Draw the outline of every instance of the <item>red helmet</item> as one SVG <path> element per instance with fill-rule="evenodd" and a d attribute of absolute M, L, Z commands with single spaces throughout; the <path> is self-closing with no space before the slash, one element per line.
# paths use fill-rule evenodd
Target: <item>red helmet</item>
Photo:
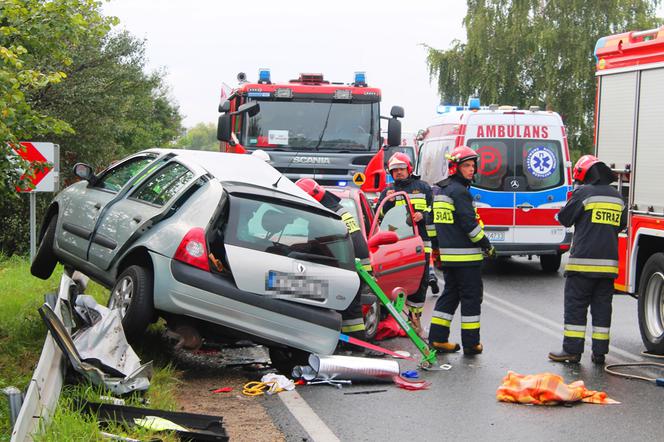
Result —
<path fill-rule="evenodd" d="M 470 160 L 474 160 L 477 167 L 477 161 L 479 157 L 476 151 L 467 146 L 459 146 L 454 148 L 450 154 L 446 155 L 448 160 L 449 174 L 452 175 L 456 174 L 457 170 L 457 166 L 465 161 Z"/>
<path fill-rule="evenodd" d="M 592 155 L 582 155 L 576 163 L 573 169 L 573 179 L 576 181 L 582 182 L 585 180 L 587 173 L 592 166 L 601 162 L 598 158 Z"/>
<path fill-rule="evenodd" d="M 388 161 L 388 171 L 392 171 L 393 169 L 400 168 L 407 168 L 408 174 L 410 175 L 413 169 L 409 157 L 405 154 L 400 152 L 396 152 L 398 153 L 393 154 Z"/>
<path fill-rule="evenodd" d="M 325 194 L 325 189 L 318 184 L 315 180 L 308 178 L 300 178 L 295 184 L 319 202 L 322 200 Z"/>

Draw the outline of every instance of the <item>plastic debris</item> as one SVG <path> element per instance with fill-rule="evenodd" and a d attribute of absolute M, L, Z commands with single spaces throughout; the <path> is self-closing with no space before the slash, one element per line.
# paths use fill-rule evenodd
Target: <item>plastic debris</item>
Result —
<path fill-rule="evenodd" d="M 398 375 L 393 377 L 393 382 L 399 387 L 408 390 L 413 390 L 411 391 L 428 389 L 431 383 L 426 381 L 413 381 L 407 380 Z"/>
<path fill-rule="evenodd" d="M 398 350 L 394 352 L 403 358 L 409 358 L 411 357 L 411 353 L 407 351 L 403 350 Z"/>
<path fill-rule="evenodd" d="M 408 370 L 401 373 L 401 376 L 405 378 L 412 379 L 419 378 L 419 373 L 415 370 Z"/>
<path fill-rule="evenodd" d="M 224 393 L 233 391 L 233 388 L 231 387 L 223 387 L 213 390 L 212 389 L 212 393 Z"/>

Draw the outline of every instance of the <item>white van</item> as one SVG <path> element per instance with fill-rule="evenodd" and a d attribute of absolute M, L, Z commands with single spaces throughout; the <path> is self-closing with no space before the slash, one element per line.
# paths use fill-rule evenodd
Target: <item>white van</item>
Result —
<path fill-rule="evenodd" d="M 478 169 L 471 190 L 475 205 L 485 225 L 485 232 L 500 255 L 539 255 L 543 271 L 556 272 L 560 265 L 561 255 L 569 249 L 571 241 L 571 230 L 560 225 L 554 216 L 566 202 L 572 189 L 571 164 L 564 125 L 558 113 L 532 107 L 528 110 L 521 110 L 511 106 L 499 106 L 481 107 L 477 104 L 469 107 L 445 106 L 442 113 L 425 131 L 422 138 L 416 172 L 431 186 L 448 176 L 446 154 L 459 145 L 467 145 L 479 154 Z"/>

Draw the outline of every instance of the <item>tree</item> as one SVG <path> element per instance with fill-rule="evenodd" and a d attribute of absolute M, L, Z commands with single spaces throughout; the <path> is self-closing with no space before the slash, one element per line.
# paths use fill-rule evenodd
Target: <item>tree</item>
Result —
<path fill-rule="evenodd" d="M 18 177 L 17 166 L 9 160 L 10 145 L 22 140 L 34 139 L 51 134 L 63 134 L 73 132 L 69 124 L 56 116 L 48 115 L 33 107 L 29 101 L 30 95 L 51 85 L 59 83 L 66 78 L 65 69 L 72 61 L 71 55 L 76 52 L 83 40 L 89 41 L 100 38 L 108 32 L 115 19 L 103 17 L 100 13 L 100 2 L 93 0 L 0 0 L 0 116 L 0 174 L 0 198 L 16 195 L 14 187 Z M 43 58 L 49 63 L 42 63 Z"/>
<path fill-rule="evenodd" d="M 192 128 L 187 130 L 186 134 L 179 139 L 176 144 L 179 147 L 190 149 L 218 151 L 219 149 L 219 142 L 216 137 L 217 128 L 215 123 L 199 123 Z"/>
<path fill-rule="evenodd" d="M 648 29 L 657 26 L 661 21 L 654 16 L 660 0 L 600 0 L 596 1 L 574 0 L 563 1 L 543 0 L 468 0 L 468 10 L 463 22 L 467 32 L 467 42 L 454 41 L 448 50 L 439 50 L 429 47 L 427 61 L 432 79 L 436 77 L 442 102 L 461 103 L 472 95 L 478 95 L 483 103 L 509 104 L 524 107 L 534 105 L 555 110 L 564 118 L 571 148 L 587 153 L 591 150 L 595 92 L 594 45 L 600 37 L 629 30 Z"/>

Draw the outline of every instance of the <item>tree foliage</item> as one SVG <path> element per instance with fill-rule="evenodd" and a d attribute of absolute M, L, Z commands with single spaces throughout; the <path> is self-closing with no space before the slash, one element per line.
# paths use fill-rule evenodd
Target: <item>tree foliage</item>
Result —
<path fill-rule="evenodd" d="M 448 50 L 429 48 L 427 61 L 432 78 L 437 78 L 439 91 L 442 101 L 448 103 L 463 103 L 472 95 L 477 95 L 483 103 L 509 104 L 524 107 L 534 105 L 555 110 L 562 115 L 567 127 L 570 147 L 586 152 L 591 150 L 595 89 L 593 48 L 600 37 L 630 30 L 647 29 L 657 26 L 660 22 L 654 15 L 660 0 L 566 0 L 468 0 L 468 10 L 463 22 L 467 33 L 467 42 L 454 41 Z"/>
<path fill-rule="evenodd" d="M 199 123 L 192 128 L 187 130 L 185 134 L 176 142 L 176 146 L 188 149 L 204 150 L 215 151 L 219 151 L 219 142 L 217 139 L 217 128 L 215 123 Z"/>

